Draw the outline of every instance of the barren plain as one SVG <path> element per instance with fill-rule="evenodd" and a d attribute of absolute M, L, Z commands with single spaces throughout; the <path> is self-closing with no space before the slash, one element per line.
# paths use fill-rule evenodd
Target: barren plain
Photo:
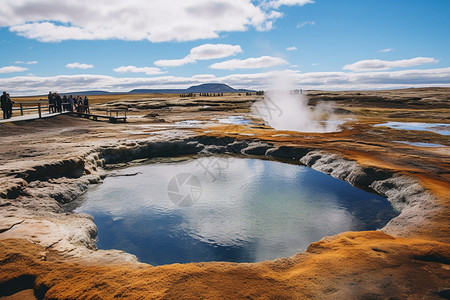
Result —
<path fill-rule="evenodd" d="M 180 97 L 176 95 L 115 95 L 91 97 L 92 111 L 119 107 L 128 109 L 128 123 L 110 123 L 63 115 L 53 118 L 0 124 L 1 149 L 0 162 L 0 296 L 12 299 L 104 299 L 125 297 L 141 299 L 367 299 L 449 299 L 450 293 L 450 141 L 446 132 L 450 123 L 450 88 L 423 88 L 402 90 L 337 92 L 307 91 L 311 106 L 321 101 L 334 103 L 335 114 L 344 121 L 340 131 L 329 133 L 307 133 L 275 130 L 250 113 L 250 106 L 263 96 L 229 94 L 219 97 Z M 234 155 L 277 160 L 305 165 L 358 186 L 384 195 L 401 214 L 379 231 L 346 232 L 312 243 L 305 252 L 290 257 L 256 263 L 211 262 L 154 266 L 141 263 L 132 255 L 118 250 L 97 250 L 95 244 L 97 229 L 90 215 L 67 213 L 61 206 L 77 198 L 92 184 L 101 183 L 107 167 L 131 165 L 152 157 L 173 157 L 185 155 Z M 387 126 L 388 122 L 440 124 L 436 131 Z M 251 120 L 246 124 L 233 124 L 231 116 Z M 28 99 L 13 99 L 18 103 Z"/>

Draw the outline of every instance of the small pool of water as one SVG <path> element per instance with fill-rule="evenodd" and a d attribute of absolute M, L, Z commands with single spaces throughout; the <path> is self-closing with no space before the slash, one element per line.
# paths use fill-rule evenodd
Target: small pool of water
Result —
<path fill-rule="evenodd" d="M 383 126 L 395 129 L 404 130 L 430 131 L 433 132 L 443 135 L 450 135 L 450 124 L 440 123 L 429 123 L 409 122 L 385 122 L 387 123 L 373 125 L 377 127 Z"/>
<path fill-rule="evenodd" d="M 445 145 L 433 143 L 417 142 L 413 142 L 399 141 L 395 141 L 396 143 L 400 143 L 409 145 L 419 147 L 435 148 L 440 147 L 446 147 Z"/>
<path fill-rule="evenodd" d="M 203 121 L 195 120 L 185 120 L 177 122 L 174 124 L 181 125 L 190 126 L 195 125 L 199 125 L 204 123 Z"/>
<path fill-rule="evenodd" d="M 229 116 L 226 118 L 222 118 L 216 119 L 221 123 L 227 124 L 240 125 L 249 124 L 250 122 L 250 120 L 241 116 Z"/>
<path fill-rule="evenodd" d="M 349 184 L 303 166 L 263 160 L 225 157 L 206 157 L 173 163 L 157 163 L 137 166 L 115 171 L 105 178 L 104 183 L 90 189 L 66 209 L 93 215 L 98 228 L 98 249 L 119 249 L 136 255 L 141 261 L 155 265 L 207 261 L 253 262 L 291 256 L 298 252 L 305 251 L 309 244 L 326 236 L 352 230 L 374 230 L 382 227 L 397 214 L 383 197 L 357 189 Z"/>

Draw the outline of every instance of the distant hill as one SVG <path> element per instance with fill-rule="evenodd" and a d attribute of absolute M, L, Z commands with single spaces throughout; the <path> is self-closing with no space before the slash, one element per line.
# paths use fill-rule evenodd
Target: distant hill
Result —
<path fill-rule="evenodd" d="M 74 95 L 78 95 L 82 96 L 89 95 L 100 95 L 117 94 L 115 93 L 110 93 L 112 92 L 104 91 L 95 90 L 93 91 L 82 91 L 74 92 L 60 93 L 60 95 L 67 95 L 65 96 Z"/>
<path fill-rule="evenodd" d="M 225 84 L 217 83 L 209 83 L 207 84 L 203 84 L 196 86 L 192 86 L 187 89 L 186 88 L 186 92 L 191 93 L 225 93 L 244 92 L 255 92 L 251 90 L 241 89 L 235 89 Z"/>
<path fill-rule="evenodd" d="M 240 89 L 235 89 L 226 84 L 218 83 L 208 83 L 195 86 L 192 86 L 186 89 L 134 89 L 128 92 L 111 92 L 98 90 L 70 92 L 58 93 L 62 96 L 63 95 L 69 96 L 70 95 L 88 96 L 93 95 L 103 95 L 126 94 L 171 94 L 194 93 L 238 93 L 255 92 L 254 90 Z M 42 97 L 46 97 L 48 95 L 41 95 Z"/>
<path fill-rule="evenodd" d="M 185 92 L 185 90 L 179 89 L 134 89 L 130 91 L 127 93 L 132 94 L 174 94 L 181 93 Z"/>
<path fill-rule="evenodd" d="M 155 93 L 229 93 L 256 92 L 252 90 L 242 89 L 235 89 L 225 84 L 219 83 L 206 83 L 208 84 L 203 84 L 196 86 L 192 86 L 186 89 L 134 89 L 129 92 L 134 94 Z"/>

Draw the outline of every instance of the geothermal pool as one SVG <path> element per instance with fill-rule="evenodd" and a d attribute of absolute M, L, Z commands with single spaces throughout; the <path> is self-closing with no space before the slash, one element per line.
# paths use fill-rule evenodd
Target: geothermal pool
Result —
<path fill-rule="evenodd" d="M 265 160 L 223 157 L 205 157 L 177 162 L 161 162 L 131 167 L 112 172 L 102 183 L 90 189 L 67 209 L 92 215 L 98 227 L 98 249 L 119 249 L 136 255 L 141 261 L 155 265 L 207 261 L 253 262 L 289 256 L 305 250 L 309 244 L 324 237 L 351 230 L 374 230 L 382 227 L 397 214 L 385 198 L 356 188 L 349 184 L 303 166 Z"/>
<path fill-rule="evenodd" d="M 424 131 L 428 131 L 436 133 L 443 135 L 450 135 L 450 126 L 449 124 L 441 123 L 428 123 L 408 122 L 387 122 L 385 123 L 373 125 L 376 127 L 387 127 L 400 130 L 411 130 Z"/>

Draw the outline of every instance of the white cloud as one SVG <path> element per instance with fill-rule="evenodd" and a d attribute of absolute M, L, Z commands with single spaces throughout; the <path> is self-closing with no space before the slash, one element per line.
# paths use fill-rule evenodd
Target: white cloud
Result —
<path fill-rule="evenodd" d="M 90 64 L 87 64 L 75 62 L 74 63 L 70 63 L 66 64 L 66 67 L 72 69 L 90 69 L 94 67 L 94 66 Z"/>
<path fill-rule="evenodd" d="M 242 60 L 236 59 L 229 60 L 213 64 L 209 68 L 216 69 L 225 69 L 229 70 L 240 69 L 249 69 L 266 68 L 275 66 L 288 64 L 288 62 L 282 58 L 267 56 L 264 56 L 256 58 L 250 58 Z"/>
<path fill-rule="evenodd" d="M 319 63 L 313 63 L 310 65 L 315 66 L 319 65 Z"/>
<path fill-rule="evenodd" d="M 192 76 L 192 79 L 195 80 L 206 82 L 208 82 L 216 80 L 216 76 L 212 74 L 200 74 Z"/>
<path fill-rule="evenodd" d="M 204 60 L 217 59 L 235 55 L 243 51 L 239 45 L 217 44 L 205 44 L 194 48 L 190 50 L 189 58 L 196 60 Z"/>
<path fill-rule="evenodd" d="M 37 61 L 26 61 L 28 62 L 22 61 L 16 61 L 13 63 L 18 64 L 28 64 L 26 65 L 36 64 L 39 62 Z"/>
<path fill-rule="evenodd" d="M 113 69 L 114 72 L 121 73 L 144 73 L 148 75 L 156 75 L 165 73 L 167 73 L 162 71 L 158 68 L 152 67 L 139 67 L 133 66 L 129 65 L 131 66 L 123 66 L 116 68 Z"/>
<path fill-rule="evenodd" d="M 153 63 L 160 67 L 172 67 L 181 66 L 190 63 L 194 63 L 198 60 L 206 60 L 222 58 L 238 54 L 243 51 L 239 45 L 219 44 L 204 44 L 191 49 L 189 54 L 185 57 L 181 59 L 165 60 L 158 60 Z"/>
<path fill-rule="evenodd" d="M 59 42 L 65 40 L 89 40 L 102 39 L 100 32 L 96 33 L 90 32 L 82 28 L 72 26 L 56 25 L 52 23 L 48 22 L 35 22 L 31 23 L 10 26 L 10 31 L 15 32 L 19 35 L 31 39 L 35 39 L 42 42 Z M 112 36 L 109 38 L 113 38 Z"/>
<path fill-rule="evenodd" d="M 0 13 L 0 27 L 9 27 L 10 31 L 24 37 L 45 42 L 57 42 L 65 40 L 102 40 L 109 39 L 132 40 L 147 40 L 153 42 L 178 41 L 189 41 L 201 39 L 216 38 L 223 32 L 239 32 L 254 28 L 258 30 L 270 30 L 274 20 L 282 17 L 282 13 L 272 9 L 284 5 L 301 5 L 313 2 L 308 0 L 287 0 L 269 1 L 270 5 L 265 5 L 261 2 L 256 2 L 249 0 L 136 0 L 129 2 L 121 0 L 83 0 L 71 1 L 49 0 L 2 0 L 2 9 Z"/>
<path fill-rule="evenodd" d="M 304 27 L 308 25 L 312 26 L 316 24 L 316 22 L 314 21 L 304 21 L 306 22 L 298 23 L 296 26 L 296 28 L 300 28 Z"/>
<path fill-rule="evenodd" d="M 390 52 L 394 50 L 393 48 L 387 48 L 385 49 L 379 50 L 379 52 L 385 53 Z"/>
<path fill-rule="evenodd" d="M 299 50 L 294 46 L 286 48 L 286 51 L 294 51 Z"/>
<path fill-rule="evenodd" d="M 386 61 L 377 59 L 369 60 L 365 60 L 359 61 L 355 63 L 346 65 L 342 68 L 345 70 L 360 71 L 365 71 L 388 70 L 394 68 L 401 68 L 414 66 L 431 63 L 436 63 L 439 61 L 435 59 L 427 57 L 415 57 L 417 58 L 408 59 L 393 61 Z"/>
<path fill-rule="evenodd" d="M 283 5 L 290 6 L 294 6 L 294 5 L 298 6 L 302 6 L 307 4 L 311 4 L 314 3 L 314 0 L 272 0 L 267 2 L 267 6 L 269 7 L 278 8 Z"/>
<path fill-rule="evenodd" d="M 3 74 L 8 73 L 23 72 L 28 70 L 28 68 L 13 66 L 8 66 L 4 67 L 1 67 L 0 69 L 0 73 Z"/>
<path fill-rule="evenodd" d="M 63 75 L 52 77 L 22 76 L 7 78 L 0 78 L 0 85 L 6 90 L 10 91 L 11 95 L 35 95 L 44 94 L 51 90 L 55 89 L 62 92 L 67 91 L 98 89 L 125 92 L 135 88 L 186 88 L 190 86 L 208 82 L 214 82 L 225 83 L 237 88 L 267 89 L 271 87 L 274 77 L 283 74 L 290 77 L 299 88 L 308 89 L 339 90 L 380 89 L 403 88 L 407 87 L 450 86 L 450 67 L 448 68 L 426 69 L 395 71 L 371 72 L 318 72 L 302 73 L 290 70 L 247 74 L 233 74 L 221 77 L 217 77 L 211 74 L 206 74 L 189 77 L 164 76 L 139 78 L 121 78 L 109 76 L 88 74 L 80 75 Z"/>
<path fill-rule="evenodd" d="M 187 57 L 180 59 L 165 60 L 167 59 L 159 60 L 155 61 L 154 64 L 159 67 L 176 67 L 184 65 L 191 63 L 195 63 L 196 61 Z"/>

